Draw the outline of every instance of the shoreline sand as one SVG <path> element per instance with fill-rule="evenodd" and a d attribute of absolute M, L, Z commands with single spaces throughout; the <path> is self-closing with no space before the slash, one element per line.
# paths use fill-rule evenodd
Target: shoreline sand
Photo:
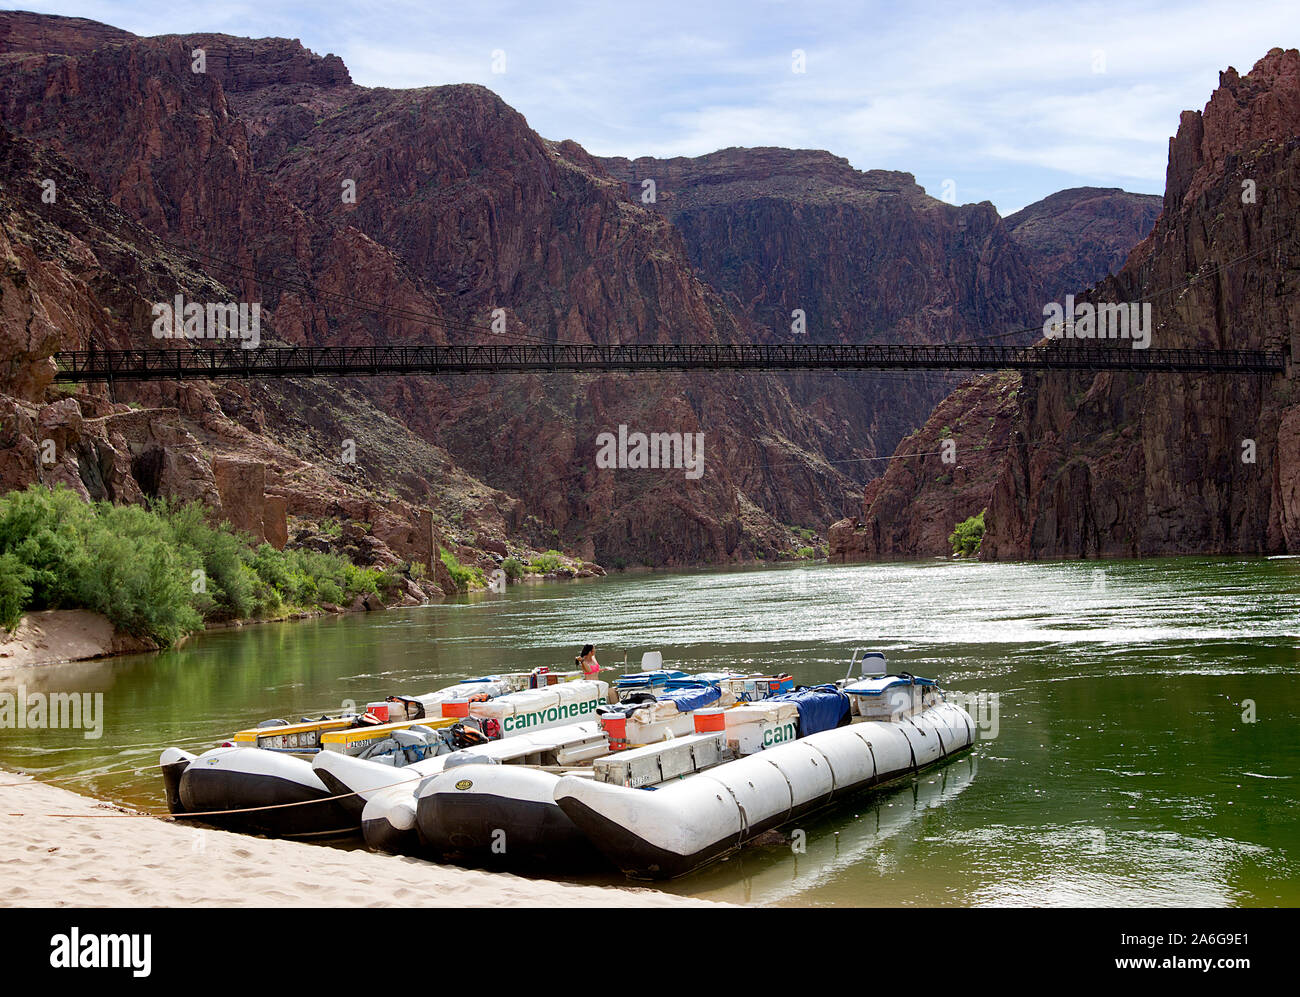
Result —
<path fill-rule="evenodd" d="M 417 859 L 197 828 L 142 816 L 124 816 L 133 812 L 0 768 L 0 907 L 299 907 L 558 907 L 652 907 L 719 906 L 638 887 L 581 886 L 437 864 Z"/>
<path fill-rule="evenodd" d="M 62 664 L 157 650 L 157 646 L 150 641 L 143 641 L 118 632 L 106 617 L 87 609 L 37 611 L 24 614 L 13 632 L 0 629 L 0 673 L 49 665 Z"/>
<path fill-rule="evenodd" d="M 9 672 L 62 664 L 70 664 L 165 650 L 150 640 L 143 640 L 117 630 L 105 616 L 88 609 L 34 611 L 24 614 L 18 626 L 11 632 L 0 629 L 0 677 Z M 356 611 L 348 609 L 333 612 L 325 608 L 291 613 L 276 617 L 205 624 L 203 630 L 181 637 L 170 649 L 179 648 L 192 639 L 205 634 L 268 624 L 293 622 L 330 616 L 347 615 Z M 381 611 L 411 607 L 391 606 Z"/>

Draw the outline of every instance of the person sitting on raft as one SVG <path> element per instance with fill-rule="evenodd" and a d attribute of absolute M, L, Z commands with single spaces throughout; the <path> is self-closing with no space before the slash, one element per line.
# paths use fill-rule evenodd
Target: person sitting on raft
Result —
<path fill-rule="evenodd" d="M 601 668 L 595 656 L 594 645 L 588 644 L 583 647 L 580 655 L 575 658 L 575 665 L 581 668 L 584 678 L 591 679 L 597 676 Z"/>

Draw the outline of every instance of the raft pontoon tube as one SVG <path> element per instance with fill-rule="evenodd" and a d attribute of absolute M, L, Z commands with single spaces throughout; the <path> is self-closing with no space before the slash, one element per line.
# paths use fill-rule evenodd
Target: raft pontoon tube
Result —
<path fill-rule="evenodd" d="M 713 768 L 650 792 L 565 775 L 556 782 L 555 800 L 576 826 L 626 875 L 642 880 L 679 877 L 715 860 L 765 831 L 775 829 L 851 794 L 910 776 L 972 745 L 972 725 L 969 714 L 953 704 L 941 703 L 901 722 L 863 721 L 832 729 Z"/>
<path fill-rule="evenodd" d="M 439 857 L 453 856 L 481 863 L 515 868 L 531 866 L 577 868 L 607 867 L 607 862 L 586 836 L 555 802 L 555 791 L 561 775 L 543 768 L 510 764 L 469 764 L 450 767 L 422 782 L 416 792 L 416 819 L 421 845 Z M 567 777 L 615 782 L 621 785 L 651 786 L 699 772 L 724 761 L 725 731 L 680 737 L 595 759 L 590 767 Z"/>
<path fill-rule="evenodd" d="M 386 723 L 375 723 L 376 717 L 353 714 L 287 723 L 278 719 L 237 733 L 225 744 L 197 756 L 175 747 L 164 749 L 160 760 L 169 812 L 233 830 L 287 837 L 337 836 L 358 831 L 363 800 L 329 798 L 337 795 L 313 770 L 310 759 L 323 755 L 367 759 L 392 773 L 407 764 L 456 749 L 457 719 L 425 715 L 450 697 L 480 696 L 487 701 L 517 686 L 523 676 L 496 676 L 462 683 L 422 697 L 391 697 L 380 705 L 396 707 L 391 713 L 409 717 Z"/>
<path fill-rule="evenodd" d="M 169 811 L 176 815 L 201 815 L 193 818 L 229 829 L 286 837 L 331 836 L 353 833 L 358 829 L 362 803 L 353 799 L 327 799 L 337 795 L 314 771 L 312 763 L 292 749 L 265 749 L 236 743 L 214 748 L 197 756 L 175 747 L 165 749 L 160 760 Z M 384 768 L 390 775 L 405 765 L 453 749 L 450 739 L 455 723 L 452 719 L 422 723 L 409 722 L 317 731 L 322 746 L 314 755 L 344 758 Z"/>
<path fill-rule="evenodd" d="M 169 809 L 175 815 L 199 814 L 201 822 L 233 830 L 283 837 L 327 837 L 356 832 L 357 821 L 332 795 L 305 760 L 292 755 L 243 747 L 220 747 L 196 756 L 175 747 L 165 748 L 160 759 Z"/>
<path fill-rule="evenodd" d="M 416 823 L 417 793 L 443 771 L 468 764 L 510 767 L 574 765 L 608 753 L 608 741 L 599 723 L 590 721 L 518 735 L 409 766 L 396 773 L 380 771 L 380 766 L 357 760 L 318 756 L 315 765 L 323 781 L 340 792 L 354 791 L 366 802 L 360 820 L 367 845 L 397 854 L 418 854 L 421 839 Z M 546 800 L 554 808 L 552 798 Z"/>

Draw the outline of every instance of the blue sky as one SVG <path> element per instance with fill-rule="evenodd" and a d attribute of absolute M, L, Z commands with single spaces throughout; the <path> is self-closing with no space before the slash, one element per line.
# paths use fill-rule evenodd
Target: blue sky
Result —
<path fill-rule="evenodd" d="M 1233 65 L 1243 74 L 1274 45 L 1293 47 L 1300 38 L 1300 2 L 1267 0 L 1233 3 L 902 3 L 761 0 L 624 2 L 459 0 L 359 0 L 355 3 L 226 2 L 190 6 L 162 0 L 28 2 L 24 9 L 91 18 L 145 35 L 207 31 L 298 38 L 313 51 L 340 55 L 359 84 L 401 88 L 474 81 L 494 89 L 548 139 L 572 138 L 597 155 L 698 155 L 723 147 L 767 145 L 827 149 L 859 167 L 909 171 L 936 197 L 950 180 L 958 203 L 991 200 L 1004 215 L 1065 186 L 1094 185 L 1162 193 L 1168 144 L 1182 109 L 1202 109 L 1223 68 Z M 805 53 L 805 72 L 795 72 L 795 49 Z M 504 72 L 493 72 L 497 52 L 504 53 Z"/>

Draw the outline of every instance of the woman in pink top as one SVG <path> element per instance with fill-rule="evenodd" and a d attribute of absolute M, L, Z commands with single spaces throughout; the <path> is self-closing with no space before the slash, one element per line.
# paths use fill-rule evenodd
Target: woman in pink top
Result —
<path fill-rule="evenodd" d="M 575 664 L 579 666 L 582 670 L 584 678 L 594 678 L 599 672 L 601 668 L 595 656 L 594 646 L 589 644 L 584 646 L 579 657 L 575 658 Z"/>

